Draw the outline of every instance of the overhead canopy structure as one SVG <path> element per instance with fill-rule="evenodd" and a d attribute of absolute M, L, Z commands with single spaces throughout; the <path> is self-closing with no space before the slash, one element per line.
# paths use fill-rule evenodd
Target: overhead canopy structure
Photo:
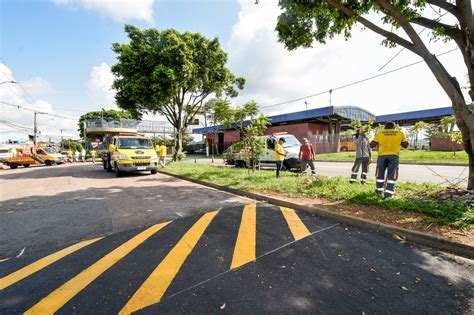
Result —
<path fill-rule="evenodd" d="M 171 124 L 165 121 L 140 120 L 126 119 L 111 119 L 113 118 L 103 119 L 89 118 L 85 120 L 86 134 L 102 134 L 125 133 L 143 133 L 172 134 L 175 130 Z M 187 132 L 192 133 L 189 128 Z"/>
<path fill-rule="evenodd" d="M 402 126 L 412 125 L 419 121 L 430 122 L 435 122 L 439 121 L 442 117 L 454 115 L 452 107 L 441 107 L 443 108 L 438 108 L 406 112 L 384 115 L 377 116 L 375 122 L 381 124 L 390 121 L 392 121 Z"/>
<path fill-rule="evenodd" d="M 85 124 L 85 134 L 107 134 L 130 133 L 137 133 L 137 126 L 139 122 L 135 120 L 125 119 L 86 119 Z"/>
<path fill-rule="evenodd" d="M 336 122 L 341 125 L 342 129 L 346 128 L 349 123 L 353 120 L 359 120 L 362 122 L 367 122 L 371 120 L 377 123 L 382 124 L 389 121 L 392 121 L 402 126 L 412 125 L 419 121 L 432 122 L 438 122 L 442 117 L 454 115 L 452 107 L 446 107 L 406 112 L 377 116 L 357 106 L 329 106 L 310 110 L 284 114 L 269 117 L 273 126 L 299 123 L 303 122 L 308 123 L 328 124 Z M 204 134 L 216 132 L 223 132 L 232 128 L 224 126 L 210 126 L 212 127 L 194 129 L 192 133 Z M 248 121 L 243 124 L 248 125 Z"/>
<path fill-rule="evenodd" d="M 311 123 L 328 124 L 336 121 L 341 124 L 347 124 L 354 120 L 359 120 L 367 123 L 370 120 L 375 120 L 375 115 L 357 106 L 330 106 L 321 108 L 313 109 L 285 114 L 270 116 L 269 118 L 273 127 L 274 126 L 304 122 L 305 123 Z M 233 128 L 222 126 L 213 126 L 211 127 L 193 129 L 193 133 L 203 134 L 228 130 Z M 249 124 L 251 122 L 248 121 L 244 122 L 244 126 Z"/>

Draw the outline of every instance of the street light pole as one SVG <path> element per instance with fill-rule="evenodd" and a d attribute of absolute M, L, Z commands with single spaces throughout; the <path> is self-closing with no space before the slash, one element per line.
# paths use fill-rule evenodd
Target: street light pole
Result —
<path fill-rule="evenodd" d="M 12 83 L 19 83 L 13 80 L 9 80 L 9 81 L 0 82 L 0 86 L 1 84 Z"/>

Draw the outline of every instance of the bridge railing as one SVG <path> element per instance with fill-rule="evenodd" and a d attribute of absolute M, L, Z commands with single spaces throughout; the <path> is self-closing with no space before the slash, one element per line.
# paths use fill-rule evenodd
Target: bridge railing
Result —
<path fill-rule="evenodd" d="M 142 120 L 143 121 L 128 119 L 102 119 L 86 119 L 85 123 L 87 128 L 132 128 L 137 130 L 137 132 L 144 133 L 164 133 L 169 134 L 173 133 L 175 129 L 170 123 L 166 121 L 162 121 Z M 192 133 L 192 128 L 189 128 L 185 131 L 188 133 Z"/>

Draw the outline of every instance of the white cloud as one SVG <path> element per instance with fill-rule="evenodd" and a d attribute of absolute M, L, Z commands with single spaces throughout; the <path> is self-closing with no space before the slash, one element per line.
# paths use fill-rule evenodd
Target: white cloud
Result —
<path fill-rule="evenodd" d="M 92 68 L 89 79 L 86 83 L 87 93 L 91 100 L 93 105 L 99 108 L 110 109 L 116 109 L 115 98 L 116 91 L 112 87 L 114 76 L 111 70 L 110 66 L 103 62 L 99 65 Z"/>
<path fill-rule="evenodd" d="M 22 81 L 21 84 L 32 97 L 37 97 L 47 95 L 52 92 L 53 92 L 53 90 L 49 82 L 43 78 L 39 77 L 35 77 L 35 78 L 28 80 Z"/>
<path fill-rule="evenodd" d="M 240 104 L 253 98 L 262 106 L 278 103 L 332 89 L 345 84 L 356 81 L 420 60 L 420 58 L 407 51 L 403 51 L 390 65 L 378 73 L 378 69 L 390 59 L 400 48 L 389 49 L 380 45 L 382 38 L 368 30 L 361 32 L 359 27 L 354 28 L 353 37 L 346 42 L 341 36 L 328 41 L 326 45 L 315 43 L 313 48 L 288 51 L 279 42 L 275 31 L 276 19 L 280 12 L 274 1 L 261 1 L 258 6 L 249 1 L 239 0 L 240 9 L 239 19 L 233 27 L 231 36 L 227 45 L 229 53 L 229 65 L 235 74 L 246 78 L 246 86 L 234 103 Z M 446 106 L 450 106 L 450 101 L 425 64 L 421 64 L 363 83 L 332 92 L 332 105 L 356 105 L 378 114 Z M 459 80 L 463 80 L 465 72 L 459 52 L 440 57 L 446 66 Z M 265 109 L 266 113 L 272 114 L 305 109 L 304 100 L 297 102 Z M 306 99 L 313 108 L 329 106 L 329 94 Z M 436 53 L 444 52 L 454 47 L 454 44 L 429 44 Z"/>
<path fill-rule="evenodd" d="M 119 109 L 115 102 L 115 98 L 116 92 L 112 87 L 113 82 L 115 78 L 113 74 L 109 65 L 103 62 L 99 65 L 92 68 L 89 79 L 86 83 L 87 91 L 92 103 L 99 109 L 101 108 L 108 109 Z M 144 120 L 158 120 L 162 121 L 166 119 L 160 115 L 155 115 L 151 113 L 146 113 L 142 116 Z"/>
<path fill-rule="evenodd" d="M 154 0 L 52 0 L 55 5 L 65 5 L 75 7 L 75 8 L 80 7 L 90 10 L 94 10 L 112 18 L 117 21 L 138 20 L 153 23 L 153 6 Z"/>
<path fill-rule="evenodd" d="M 0 118 L 5 121 L 9 122 L 9 125 L 0 124 L 0 143 L 6 139 L 21 140 L 28 140 L 28 134 L 33 134 L 33 127 L 34 115 L 32 111 L 25 110 L 5 104 L 6 103 L 20 106 L 43 112 L 65 116 L 65 115 L 56 111 L 53 105 L 47 101 L 36 97 L 40 95 L 45 95 L 53 90 L 48 81 L 39 77 L 20 82 L 20 84 L 11 83 L 7 83 L 0 85 L 0 100 L 5 103 L 0 104 L 1 111 Z M 41 114 L 37 116 L 37 125 L 39 133 L 39 140 L 45 140 L 50 137 L 55 140 L 59 140 L 62 129 L 65 136 L 78 137 L 77 132 L 77 121 Z M 1 82 L 14 80 L 11 69 L 4 64 L 0 64 Z M 29 128 L 20 130 L 10 125 L 22 126 Z M 33 99 L 29 98 L 23 89 L 25 89 Z"/>

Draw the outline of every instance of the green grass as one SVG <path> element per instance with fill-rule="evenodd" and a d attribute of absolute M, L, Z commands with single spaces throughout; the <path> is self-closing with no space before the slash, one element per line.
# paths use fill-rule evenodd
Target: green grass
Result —
<path fill-rule="evenodd" d="M 451 152 L 428 151 L 418 150 L 413 151 L 411 150 L 402 150 L 400 154 L 400 162 L 412 162 L 435 163 L 451 163 L 468 164 L 468 157 L 466 151 L 457 151 L 455 155 Z M 349 161 L 353 161 L 355 158 L 355 152 L 342 152 L 336 153 L 320 154 L 316 155 L 316 160 L 322 160 L 320 161 L 328 160 Z M 375 160 L 377 157 L 377 152 L 373 152 L 371 157 Z"/>
<path fill-rule="evenodd" d="M 230 187 L 258 193 L 273 192 L 281 193 L 293 197 L 316 197 L 334 201 L 339 200 L 357 204 L 368 205 L 391 210 L 399 210 L 419 212 L 431 215 L 436 222 L 461 227 L 474 228 L 474 211 L 461 202 L 437 202 L 433 196 L 444 187 L 427 183 L 423 184 L 402 182 L 397 184 L 397 193 L 395 197 L 385 200 L 378 197 L 374 192 L 375 185 L 373 181 L 369 181 L 367 185 L 362 186 L 358 184 L 352 185 L 348 183 L 348 178 L 340 177 L 332 178 L 321 176 L 312 177 L 304 176 L 298 176 L 294 173 L 284 172 L 280 180 L 276 180 L 274 171 L 257 171 L 253 173 L 245 169 L 215 167 L 207 165 L 180 162 L 182 163 L 170 163 L 165 170 L 173 173 Z"/>

